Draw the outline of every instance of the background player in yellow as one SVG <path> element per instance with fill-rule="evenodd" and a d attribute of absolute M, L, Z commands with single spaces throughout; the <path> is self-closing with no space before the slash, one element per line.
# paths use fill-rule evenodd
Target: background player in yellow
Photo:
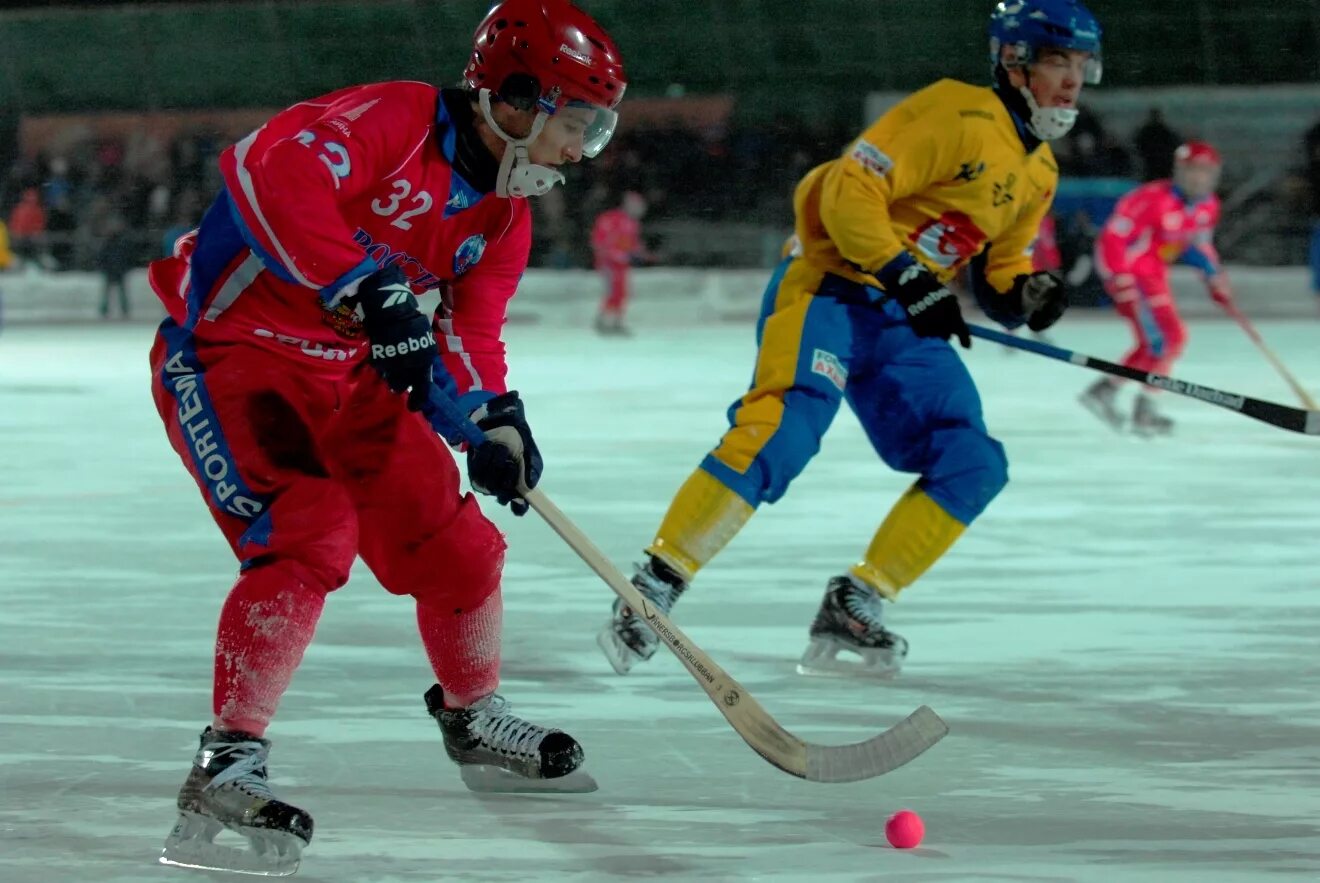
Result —
<path fill-rule="evenodd" d="M 1100 27 L 1089 11 L 1075 0 L 1015 0 L 998 4 L 990 19 L 991 89 L 945 79 L 903 100 L 847 147 L 841 157 L 810 171 L 795 189 L 795 237 L 767 286 L 756 331 L 759 347 L 752 386 L 729 410 L 730 430 L 678 491 L 632 583 L 666 613 L 693 578 L 738 532 L 761 503 L 774 503 L 813 457 L 842 400 L 848 401 L 881 459 L 892 468 L 920 476 L 884 519 L 859 563 L 829 581 L 798 670 L 808 672 L 856 669 L 886 677 L 899 671 L 908 643 L 883 626 L 884 600 L 894 600 L 948 549 L 1008 481 L 1004 449 L 985 429 L 978 392 L 948 338 L 971 344 L 957 299 L 944 283 L 970 262 L 973 287 L 986 312 L 1005 325 L 1042 330 L 1057 321 L 1066 306 L 1066 292 L 1056 276 L 1032 271 L 1029 249 L 1056 190 L 1058 171 L 1047 141 L 1064 136 L 1075 121 L 1082 84 L 1100 81 Z M 597 642 L 620 675 L 654 653 L 659 641 L 639 617 L 618 601 Z M 835 659 L 841 649 L 861 656 L 861 666 Z"/>

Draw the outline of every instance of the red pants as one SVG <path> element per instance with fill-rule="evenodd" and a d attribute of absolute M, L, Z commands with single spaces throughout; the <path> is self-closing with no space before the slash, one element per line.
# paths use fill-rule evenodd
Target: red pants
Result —
<path fill-rule="evenodd" d="M 1187 329 L 1178 311 L 1166 277 L 1135 277 L 1135 288 L 1118 288 L 1111 279 L 1105 281 L 1106 291 L 1114 301 L 1117 311 L 1130 325 L 1135 339 L 1133 348 L 1124 356 L 1121 364 L 1148 373 L 1169 374 L 1175 361 L 1180 357 L 1187 343 Z"/>
<path fill-rule="evenodd" d="M 630 292 L 630 267 L 626 265 L 603 265 L 598 267 L 605 287 L 605 295 L 601 303 L 599 312 L 604 315 L 621 317 L 625 311 Z"/>
<path fill-rule="evenodd" d="M 500 610 L 499 585 L 505 541 L 471 495 L 459 496 L 459 476 L 452 454 L 420 415 L 407 411 L 402 396 L 393 395 L 365 362 L 340 379 L 317 376 L 294 361 L 252 346 L 205 346 L 167 319 L 152 349 L 153 395 L 172 444 L 201 489 L 213 516 L 242 564 L 222 614 L 216 652 L 215 713 L 218 726 L 261 734 L 309 642 L 327 593 L 343 585 L 359 553 L 388 592 L 415 597 L 422 639 L 441 685 L 462 704 L 494 690 L 498 675 Z"/>

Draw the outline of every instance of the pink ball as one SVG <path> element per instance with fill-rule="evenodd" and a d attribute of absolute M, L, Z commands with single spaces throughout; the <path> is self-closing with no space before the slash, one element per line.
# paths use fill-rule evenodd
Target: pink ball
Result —
<path fill-rule="evenodd" d="M 918 814 L 910 810 L 905 809 L 897 812 L 888 819 L 885 825 L 885 833 L 889 842 L 893 847 L 901 849 L 910 849 L 919 845 L 924 835 L 924 823 Z"/>

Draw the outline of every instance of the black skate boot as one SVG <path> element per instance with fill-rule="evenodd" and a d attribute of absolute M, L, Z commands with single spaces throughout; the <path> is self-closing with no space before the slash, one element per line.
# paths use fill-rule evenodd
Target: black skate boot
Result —
<path fill-rule="evenodd" d="M 437 721 L 442 733 L 447 754 L 459 766 L 462 779 L 470 790 L 481 792 L 589 792 L 598 789 L 595 780 L 579 768 L 585 759 L 582 747 L 573 737 L 559 730 L 533 724 L 509 712 L 506 699 L 494 693 L 465 708 L 447 708 L 442 687 L 438 683 L 425 693 L 426 710 Z"/>
<path fill-rule="evenodd" d="M 159 861 L 167 865 L 270 876 L 290 876 L 298 870 L 302 850 L 312 839 L 313 821 L 309 813 L 275 798 L 268 784 L 266 764 L 270 742 L 241 732 L 218 731 L 208 727 L 201 735 L 199 749 L 190 772 L 178 796 L 179 819 L 166 841 Z M 214 843 L 216 837 L 227 829 L 247 839 L 247 848 Z"/>
<path fill-rule="evenodd" d="M 856 584 L 848 575 L 831 577 L 820 608 L 810 628 L 810 642 L 797 667 L 797 673 L 815 675 L 858 675 L 888 679 L 898 674 L 908 650 L 908 641 L 883 627 L 884 602 L 872 587 Z M 861 657 L 860 664 L 836 659 L 841 650 Z"/>
<path fill-rule="evenodd" d="M 650 659 L 658 649 L 659 639 L 643 618 L 632 611 L 620 598 L 616 598 L 611 619 L 598 635 L 597 642 L 607 659 L 618 674 L 623 675 L 639 662 Z M 667 616 L 680 595 L 686 590 L 687 585 L 679 574 L 663 562 L 649 555 L 646 564 L 637 565 L 631 584 L 653 605 Z"/>
<path fill-rule="evenodd" d="M 1105 379 L 1101 379 L 1091 386 L 1081 395 L 1079 400 L 1084 407 L 1116 431 L 1121 431 L 1125 422 L 1125 418 L 1115 405 L 1115 401 L 1118 390 L 1117 386 Z"/>
<path fill-rule="evenodd" d="M 1147 395 L 1139 395 L 1135 402 L 1132 419 L 1132 430 L 1136 434 L 1147 438 L 1170 435 L 1173 429 L 1173 421 L 1166 416 L 1159 413 L 1155 408 L 1152 400 Z"/>

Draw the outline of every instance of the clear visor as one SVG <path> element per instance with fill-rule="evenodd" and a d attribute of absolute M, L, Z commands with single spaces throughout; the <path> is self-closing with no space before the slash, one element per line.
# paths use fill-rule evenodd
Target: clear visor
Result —
<path fill-rule="evenodd" d="M 609 142 L 616 128 L 618 117 L 616 112 L 610 109 L 575 100 L 569 102 L 547 119 L 546 128 L 555 140 L 570 145 L 578 145 L 584 157 L 595 158 Z"/>
<path fill-rule="evenodd" d="M 1089 85 L 1100 85 L 1103 73 L 1103 61 L 1098 48 L 1086 61 L 1084 65 L 1084 82 Z"/>
<path fill-rule="evenodd" d="M 1103 71 L 1103 59 L 1098 46 L 1093 49 L 1076 49 L 1064 46 L 1052 46 L 1040 48 L 1033 53 L 1031 47 L 1024 43 L 1015 44 L 1015 52 L 1003 61 L 1007 66 L 1020 65 L 1026 63 L 1037 63 L 1052 50 L 1055 53 L 1061 52 L 1074 58 L 1078 55 L 1084 55 L 1081 61 L 1081 74 L 1083 83 L 1089 85 L 1097 85 L 1101 82 Z"/>

